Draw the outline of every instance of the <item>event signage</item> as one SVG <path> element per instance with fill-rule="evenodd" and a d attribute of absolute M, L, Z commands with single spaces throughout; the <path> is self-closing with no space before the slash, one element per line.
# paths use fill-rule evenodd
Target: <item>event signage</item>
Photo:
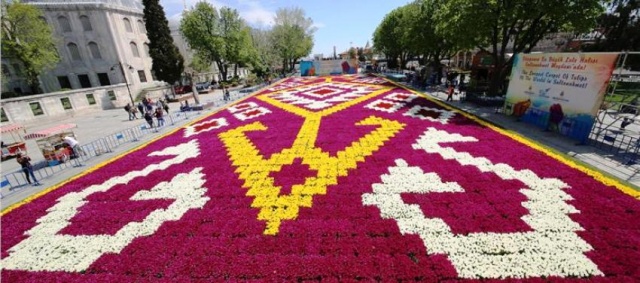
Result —
<path fill-rule="evenodd" d="M 603 98 L 617 58 L 618 54 L 614 53 L 543 53 L 541 54 L 517 54 L 514 60 L 511 78 L 506 98 L 506 108 L 512 110 L 512 115 L 521 116 L 525 120 L 550 129 L 559 131 L 563 134 L 582 140 L 587 137 Z"/>

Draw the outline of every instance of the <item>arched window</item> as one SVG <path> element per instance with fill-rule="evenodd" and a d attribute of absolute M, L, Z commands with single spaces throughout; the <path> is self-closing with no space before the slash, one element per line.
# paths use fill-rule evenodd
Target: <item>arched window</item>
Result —
<path fill-rule="evenodd" d="M 131 23 L 129 19 L 128 18 L 124 18 L 123 20 L 124 22 L 125 28 L 127 32 L 133 32 Z"/>
<path fill-rule="evenodd" d="M 39 19 L 43 21 L 43 22 L 48 24 L 48 23 L 45 17 L 43 16 L 39 16 Z"/>
<path fill-rule="evenodd" d="M 71 26 L 69 21 L 66 17 L 62 16 L 59 16 L 58 18 L 58 22 L 63 32 L 70 32 L 72 31 Z"/>
<path fill-rule="evenodd" d="M 78 47 L 75 43 L 68 43 L 67 46 L 68 49 L 72 60 L 82 60 Z"/>
<path fill-rule="evenodd" d="M 148 43 L 144 43 L 144 47 L 145 53 L 147 57 L 150 57 L 150 49 Z"/>
<path fill-rule="evenodd" d="M 146 33 L 146 30 L 144 22 L 142 20 L 138 20 L 137 22 L 138 24 L 138 28 L 140 33 Z"/>
<path fill-rule="evenodd" d="M 6 77 L 12 76 L 11 75 L 11 73 L 7 65 L 6 64 L 2 64 L 1 66 L 3 75 Z"/>
<path fill-rule="evenodd" d="M 88 46 L 92 56 L 95 59 L 102 59 L 101 54 L 99 48 L 99 46 L 94 42 L 89 42 Z"/>
<path fill-rule="evenodd" d="M 134 42 L 130 42 L 130 45 L 132 53 L 134 57 L 140 57 L 139 51 L 136 43 Z"/>
<path fill-rule="evenodd" d="M 92 27 L 91 22 L 88 16 L 83 15 L 79 17 L 80 20 L 84 31 L 92 31 Z"/>

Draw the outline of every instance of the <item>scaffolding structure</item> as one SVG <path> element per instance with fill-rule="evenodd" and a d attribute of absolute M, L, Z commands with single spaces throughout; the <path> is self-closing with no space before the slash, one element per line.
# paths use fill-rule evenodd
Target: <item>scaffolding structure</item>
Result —
<path fill-rule="evenodd" d="M 608 88 L 588 139 L 588 144 L 624 159 L 627 164 L 631 164 L 640 163 L 640 52 L 624 52 L 619 54 L 614 71 L 610 80 Z"/>

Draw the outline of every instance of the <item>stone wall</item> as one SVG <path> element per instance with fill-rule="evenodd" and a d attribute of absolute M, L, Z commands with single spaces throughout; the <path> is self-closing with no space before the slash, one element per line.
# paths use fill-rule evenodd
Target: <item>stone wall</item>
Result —
<path fill-rule="evenodd" d="M 130 102 L 129 94 L 125 84 L 115 85 L 66 91 L 21 97 L 1 100 L 0 105 L 8 120 L 1 124 L 18 123 L 25 125 L 32 125 L 42 121 L 48 121 L 61 118 L 72 117 L 80 113 L 85 113 L 91 111 L 103 110 L 123 107 Z"/>

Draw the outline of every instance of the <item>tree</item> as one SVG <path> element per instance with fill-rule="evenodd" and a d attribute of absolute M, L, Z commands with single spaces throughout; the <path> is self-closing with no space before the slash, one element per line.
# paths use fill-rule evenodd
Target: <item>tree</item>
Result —
<path fill-rule="evenodd" d="M 43 71 L 54 67 L 59 60 L 55 42 L 52 36 L 52 30 L 46 22 L 41 12 L 37 7 L 16 2 L 7 5 L 3 0 L 2 5 L 2 33 L 1 37 L 2 53 L 3 57 L 11 57 L 20 61 L 24 68 L 23 72 L 26 80 L 30 87 L 33 93 L 42 93 L 38 78 Z"/>
<path fill-rule="evenodd" d="M 245 65 L 250 61 L 249 58 L 253 51 L 247 48 L 253 48 L 249 29 L 239 16 L 238 12 L 234 9 L 223 7 L 219 11 L 209 3 L 205 2 L 200 2 L 192 9 L 184 12 L 180 26 L 180 30 L 190 47 L 198 53 L 204 61 L 212 64 L 215 63 L 224 81 L 228 78 L 228 70 L 231 65 Z"/>
<path fill-rule="evenodd" d="M 193 57 L 190 64 L 189 63 L 189 68 L 198 73 L 203 73 L 209 71 L 211 67 L 211 64 L 201 57 L 203 56 L 196 52 Z"/>
<path fill-rule="evenodd" d="M 448 58 L 455 52 L 463 48 L 454 38 L 450 38 L 444 33 L 437 30 L 437 22 L 434 16 L 438 10 L 443 1 L 437 0 L 418 0 L 408 5 L 412 6 L 409 11 L 413 11 L 415 20 L 411 21 L 411 25 L 410 29 L 412 35 L 410 43 L 413 53 L 419 55 L 423 62 L 430 64 L 437 76 L 435 81 L 439 82 L 442 75 L 442 67 L 441 60 Z"/>
<path fill-rule="evenodd" d="M 296 63 L 301 58 L 308 55 L 312 51 L 313 45 L 313 35 L 316 30 L 313 26 L 313 19 L 305 17 L 305 12 L 301 9 L 296 7 L 289 9 L 277 9 L 274 21 L 274 26 L 271 33 L 271 39 L 274 50 L 282 63 L 283 72 L 293 71 Z"/>
<path fill-rule="evenodd" d="M 583 51 L 635 51 L 640 50 L 640 0 L 616 0 L 611 2 L 607 6 L 607 11 L 601 14 L 598 18 L 598 27 L 599 35 L 596 39 L 595 44 L 589 45 L 583 47 Z M 640 56 L 629 56 L 625 64 L 635 70 L 640 69 Z"/>
<path fill-rule="evenodd" d="M 384 54 L 387 59 L 387 64 L 389 68 L 395 68 L 404 66 L 409 56 L 409 46 L 406 40 L 408 32 L 407 10 L 406 5 L 393 10 L 384 17 L 381 23 L 374 32 L 373 37 L 374 45 L 376 49 Z M 400 61 L 400 65 L 398 65 L 398 60 Z"/>
<path fill-rule="evenodd" d="M 256 52 L 255 60 L 253 66 L 253 70 L 258 77 L 265 77 L 272 71 L 276 68 L 279 60 L 273 47 L 271 40 L 271 30 L 253 29 L 251 31 L 252 42 L 254 46 L 254 49 Z"/>
<path fill-rule="evenodd" d="M 144 15 L 145 27 L 147 31 L 147 36 L 149 40 L 149 54 L 153 61 L 152 66 L 152 70 L 156 78 L 169 84 L 173 84 L 180 79 L 184 70 L 184 59 L 175 45 L 171 36 L 166 16 L 163 9 L 158 0 L 143 0 L 144 9 L 143 11 Z"/>
<path fill-rule="evenodd" d="M 540 0 L 536 1 L 526 0 L 493 1 L 479 0 L 444 0 L 436 12 L 437 31 L 441 32 L 461 46 L 470 48 L 475 47 L 489 52 L 493 58 L 494 66 L 489 87 L 489 94 L 499 94 L 506 77 L 510 70 L 514 56 L 507 59 L 505 54 L 509 51 L 516 53 L 529 53 L 546 34 L 562 31 L 584 32 L 594 27 L 596 18 L 603 10 L 599 0 L 569 0 L 565 1 L 549 0 Z"/>

